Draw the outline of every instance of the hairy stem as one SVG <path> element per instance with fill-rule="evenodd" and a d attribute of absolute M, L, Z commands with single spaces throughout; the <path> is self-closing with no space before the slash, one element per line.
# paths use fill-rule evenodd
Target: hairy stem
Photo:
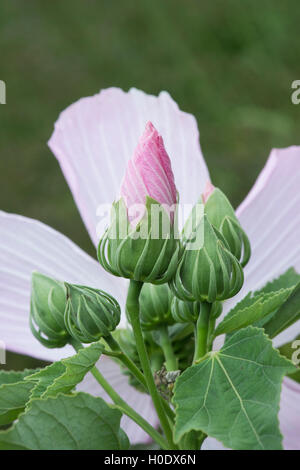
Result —
<path fill-rule="evenodd" d="M 177 360 L 176 356 L 175 356 L 170 338 L 168 334 L 168 330 L 166 326 L 162 326 L 160 330 L 160 344 L 164 354 L 166 370 L 169 371 L 174 371 L 178 369 Z"/>
<path fill-rule="evenodd" d="M 131 279 L 126 304 L 127 313 L 130 319 L 136 343 L 137 349 L 148 388 L 151 397 L 162 427 L 168 442 L 170 449 L 177 449 L 173 441 L 172 432 L 169 422 L 164 410 L 160 396 L 156 388 L 150 365 L 150 363 L 143 336 L 140 322 L 139 309 L 139 294 L 144 283 L 132 280 Z"/>
<path fill-rule="evenodd" d="M 147 383 L 145 377 L 138 367 L 134 363 L 126 354 L 120 347 L 118 343 L 114 339 L 111 335 L 104 338 L 107 343 L 113 352 L 104 351 L 103 354 L 114 357 L 120 360 L 132 373 L 135 377 L 144 387 L 148 391 Z M 163 406 L 166 413 L 170 420 L 173 422 L 175 418 L 175 414 L 171 408 L 166 400 L 162 399 Z"/>
<path fill-rule="evenodd" d="M 198 318 L 197 322 L 195 326 L 195 351 L 194 356 L 193 363 L 205 355 L 207 351 L 208 334 L 209 326 L 209 316 L 211 308 L 211 304 L 202 301 L 201 305 L 200 314 Z"/>

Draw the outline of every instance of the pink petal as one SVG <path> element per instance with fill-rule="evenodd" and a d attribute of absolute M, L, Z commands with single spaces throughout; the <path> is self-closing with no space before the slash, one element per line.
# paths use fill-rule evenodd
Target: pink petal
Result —
<path fill-rule="evenodd" d="M 209 177 L 199 144 L 199 135 L 195 118 L 191 115 L 181 111 L 168 93 L 163 92 L 157 97 L 132 89 L 127 93 L 117 88 L 109 88 L 94 96 L 81 99 L 63 111 L 55 125 L 55 130 L 49 142 L 49 146 L 58 159 L 78 207 L 92 239 L 96 245 L 101 233 L 96 234 L 96 228 L 99 218 L 96 213 L 99 204 L 110 204 L 117 198 L 127 162 L 131 157 L 147 122 L 151 121 L 163 137 L 166 150 L 172 161 L 172 166 L 181 203 L 195 204 L 203 190 L 205 182 Z"/>
<path fill-rule="evenodd" d="M 45 349 L 33 336 L 29 327 L 29 307 L 31 275 L 32 271 L 36 270 L 60 280 L 83 284 L 103 289 L 117 298 L 123 308 L 125 304 L 125 298 L 126 292 L 125 285 L 102 269 L 98 262 L 85 253 L 65 236 L 38 221 L 0 211 L 0 340 L 4 341 L 7 349 L 12 351 L 46 360 L 56 360 L 74 353 L 72 349 L 68 347 L 61 349 Z"/>
<path fill-rule="evenodd" d="M 204 204 L 206 203 L 210 195 L 211 195 L 215 188 L 211 182 L 209 181 L 207 181 L 202 195 L 202 199 Z"/>
<path fill-rule="evenodd" d="M 133 157 L 128 163 L 125 175 L 121 187 L 121 195 L 124 199 L 129 213 L 129 218 L 132 223 L 133 218 L 136 224 L 139 220 L 134 215 L 130 215 L 130 209 L 137 204 L 145 205 L 146 201 L 146 196 L 149 196 L 162 204 L 171 216 L 175 214 L 170 212 L 177 201 L 177 192 L 172 171 L 170 159 L 165 149 L 162 138 L 158 133 L 151 122 L 148 122 L 135 150 Z M 142 218 L 142 213 L 139 218 Z"/>
<path fill-rule="evenodd" d="M 136 411 L 143 416 L 145 420 L 155 427 L 158 427 L 158 419 L 153 406 L 152 401 L 149 395 L 140 392 L 128 384 L 128 380 L 126 376 L 120 373 L 120 368 L 116 363 L 107 357 L 102 356 L 97 364 L 97 368 L 99 369 L 106 379 L 128 404 Z M 128 436 L 132 444 L 143 442 L 151 442 L 151 438 L 138 426 L 130 419 L 124 415 L 121 422 L 121 426 Z M 90 393 L 94 395 L 103 397 L 106 401 L 111 402 L 111 401 L 107 394 L 103 391 L 98 383 L 90 373 L 85 378 L 82 383 L 78 385 L 77 389 L 83 391 Z"/>
<path fill-rule="evenodd" d="M 244 201 L 237 210 L 237 214 L 251 242 L 252 254 L 250 261 L 245 269 L 245 283 L 238 295 L 226 303 L 224 314 L 240 299 L 246 295 L 249 291 L 257 289 L 284 272 L 292 266 L 300 272 L 300 180 L 300 147 L 295 146 L 284 149 L 274 149 L 251 191 Z M 294 339 L 300 332 L 300 320 L 274 339 L 274 344 L 278 346 Z"/>

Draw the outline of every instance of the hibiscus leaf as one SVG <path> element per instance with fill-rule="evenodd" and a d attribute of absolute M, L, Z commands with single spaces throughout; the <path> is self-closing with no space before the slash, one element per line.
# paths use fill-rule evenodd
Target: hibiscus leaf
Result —
<path fill-rule="evenodd" d="M 280 290 L 280 289 L 294 287 L 299 283 L 300 279 L 300 274 L 296 272 L 294 268 L 289 268 L 288 270 L 277 278 L 269 282 L 262 288 L 255 292 L 254 294 L 268 293 Z"/>
<path fill-rule="evenodd" d="M 177 443 L 188 432 L 195 430 L 201 431 L 219 440 L 227 447 L 234 449 L 280 449 L 282 438 L 279 430 L 278 417 L 281 383 L 284 375 L 295 370 L 293 364 L 272 347 L 272 342 L 264 333 L 262 329 L 248 327 L 235 333 L 228 338 L 221 350 L 208 353 L 200 362 L 186 370 L 176 381 L 173 400 L 176 410 L 175 439 Z"/>
<path fill-rule="evenodd" d="M 290 295 L 287 299 L 270 319 L 268 322 L 263 325 L 266 333 L 272 338 L 276 336 L 284 330 L 300 319 L 300 281 L 295 287 Z"/>
<path fill-rule="evenodd" d="M 214 334 L 216 336 L 226 333 L 230 333 L 237 330 L 253 324 L 258 321 L 264 318 L 271 313 L 277 310 L 285 301 L 289 296 L 293 290 L 291 286 L 290 288 L 281 289 L 275 292 L 263 293 L 259 293 L 254 296 L 250 293 L 229 312 L 217 327 Z"/>
<path fill-rule="evenodd" d="M 104 348 L 104 347 L 99 341 L 86 348 L 80 349 L 76 355 L 56 362 L 33 374 L 26 377 L 24 380 L 34 384 L 34 388 L 32 390 L 31 399 L 40 397 L 45 398 L 50 396 L 54 397 L 60 393 L 69 393 L 75 388 L 77 384 L 81 382 L 85 376 L 94 366 L 99 359 Z"/>
<path fill-rule="evenodd" d="M 27 376 L 37 371 L 35 370 L 26 370 L 21 372 L 15 371 L 0 371 L 0 425 L 5 425 L 13 422 L 24 409 L 29 399 L 34 384 L 26 383 L 22 380 Z"/>
<path fill-rule="evenodd" d="M 121 412 L 105 403 L 103 399 L 80 392 L 69 396 L 61 394 L 54 398 L 50 397 L 46 399 L 34 399 L 26 410 L 9 430 L 0 432 L 0 449 L 63 450 L 107 450 L 128 449 L 129 443 L 127 436 L 120 427 Z"/>

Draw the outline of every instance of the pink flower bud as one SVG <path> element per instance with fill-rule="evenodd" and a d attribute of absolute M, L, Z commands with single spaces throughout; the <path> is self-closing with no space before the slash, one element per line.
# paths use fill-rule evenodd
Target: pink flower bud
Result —
<path fill-rule="evenodd" d="M 146 195 L 160 203 L 169 214 L 172 223 L 174 219 L 174 207 L 172 207 L 177 201 L 177 192 L 172 171 L 170 159 L 165 149 L 162 137 L 158 133 L 152 123 L 148 122 L 135 150 L 133 157 L 128 163 L 126 173 L 121 186 L 121 196 L 124 200 L 126 205 L 130 222 L 135 226 L 143 216 L 141 213 L 137 219 L 130 209 L 136 205 L 145 205 L 146 201 Z"/>
<path fill-rule="evenodd" d="M 207 201 L 210 195 L 211 195 L 215 188 L 212 183 L 208 180 L 206 183 L 204 191 L 202 195 L 202 199 L 204 204 L 206 204 Z"/>

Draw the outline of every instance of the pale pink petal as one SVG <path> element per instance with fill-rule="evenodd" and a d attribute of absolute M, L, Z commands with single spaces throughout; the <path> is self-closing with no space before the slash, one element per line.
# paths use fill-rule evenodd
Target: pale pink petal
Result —
<path fill-rule="evenodd" d="M 300 384 L 286 377 L 283 382 L 281 397 L 279 417 L 280 423 L 280 428 L 283 435 L 283 445 L 285 450 L 300 450 Z"/>
<path fill-rule="evenodd" d="M 35 270 L 60 280 L 82 284 L 103 289 L 117 298 L 123 308 L 124 307 L 126 291 L 123 285 L 115 278 L 102 269 L 98 262 L 85 253 L 65 236 L 38 221 L 0 211 L 0 340 L 4 342 L 8 350 L 47 360 L 55 360 L 74 353 L 72 349 L 68 347 L 61 349 L 47 349 L 34 338 L 29 327 L 29 309 L 31 274 Z"/>
<path fill-rule="evenodd" d="M 163 138 L 166 150 L 171 159 L 175 179 L 182 203 L 194 204 L 199 198 L 209 177 L 199 144 L 199 135 L 195 118 L 191 115 L 181 111 L 168 93 L 163 92 L 157 97 L 132 88 L 128 93 L 116 88 L 109 88 L 94 96 L 81 99 L 62 112 L 55 126 L 55 130 L 49 142 L 49 146 L 58 159 L 78 207 L 92 239 L 96 245 L 101 233 L 96 234 L 96 227 L 98 223 L 97 208 L 100 204 L 111 204 L 119 194 L 119 190 L 125 171 L 127 161 L 132 157 L 134 150 L 147 122 L 151 121 Z"/>
<path fill-rule="evenodd" d="M 222 443 L 215 439 L 210 437 L 206 438 L 202 445 L 201 450 L 228 450 L 228 449 L 224 447 Z"/>
<path fill-rule="evenodd" d="M 251 290 L 255 290 L 261 287 L 269 281 L 277 277 L 292 266 L 300 273 L 300 152 L 300 147 L 295 146 L 284 149 L 274 149 L 251 191 L 244 201 L 236 211 L 243 227 L 250 239 L 252 251 L 251 259 L 245 269 L 245 283 L 238 295 L 226 302 L 224 314 L 239 300 Z M 300 332 L 300 320 L 274 339 L 274 344 L 278 346 L 294 339 Z"/>
<path fill-rule="evenodd" d="M 238 295 L 225 303 L 222 318 L 236 302 L 242 298 L 251 290 L 253 291 L 261 287 L 267 282 L 277 277 L 292 266 L 300 272 L 300 151 L 300 147 L 293 146 L 285 149 L 274 149 L 251 191 L 236 212 L 242 225 L 250 239 L 252 250 L 252 255 L 250 261 L 245 269 L 245 283 Z M 280 421 L 280 425 L 284 438 L 284 448 L 300 447 L 300 431 L 299 427 L 300 419 L 300 386 L 288 379 L 285 379 L 282 387 Z M 276 347 L 294 339 L 300 332 L 300 320 L 279 335 L 273 341 Z"/>
<path fill-rule="evenodd" d="M 144 419 L 155 427 L 158 427 L 158 419 L 153 406 L 152 401 L 149 395 L 140 392 L 128 384 L 128 378 L 120 372 L 120 368 L 114 361 L 104 356 L 102 356 L 97 364 L 97 367 L 101 372 L 110 384 L 133 409 L 144 417 Z M 120 424 L 128 436 L 132 445 L 141 442 L 150 442 L 151 438 L 138 426 L 130 419 L 124 415 Z M 77 389 L 83 391 L 102 397 L 107 401 L 111 402 L 111 401 L 107 394 L 103 391 L 98 383 L 90 373 L 89 373 L 82 382 L 78 385 Z"/>

